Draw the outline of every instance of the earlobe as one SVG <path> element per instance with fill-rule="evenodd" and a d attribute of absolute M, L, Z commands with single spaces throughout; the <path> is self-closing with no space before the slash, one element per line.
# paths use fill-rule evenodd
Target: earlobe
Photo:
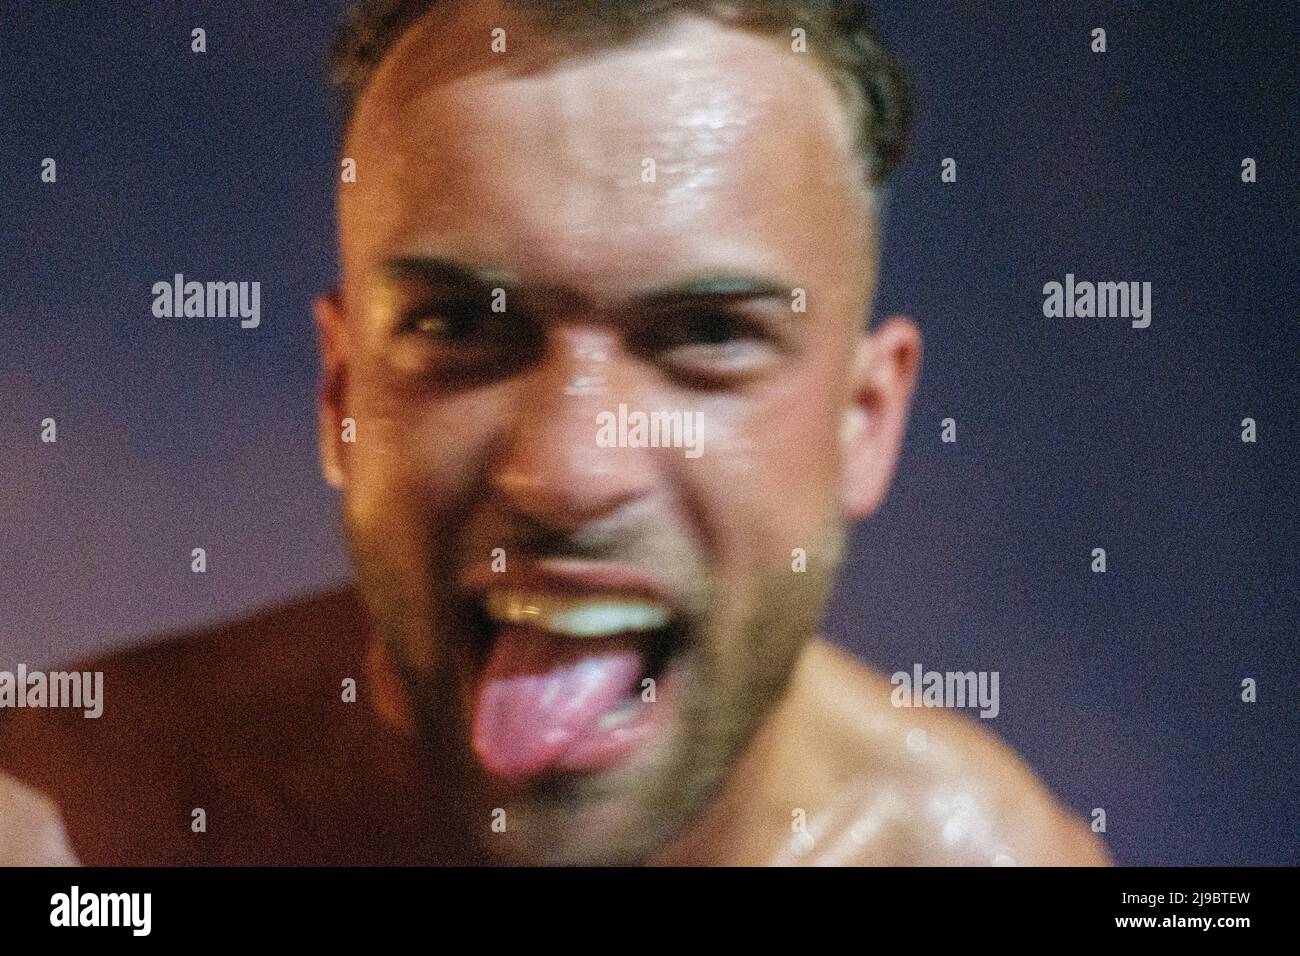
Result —
<path fill-rule="evenodd" d="M 316 298 L 314 309 L 321 365 L 321 378 L 318 393 L 318 442 L 322 472 L 327 482 L 333 487 L 341 490 L 346 482 L 344 454 L 341 438 L 341 424 L 346 394 L 347 362 L 343 311 L 339 295 L 335 292 Z"/>

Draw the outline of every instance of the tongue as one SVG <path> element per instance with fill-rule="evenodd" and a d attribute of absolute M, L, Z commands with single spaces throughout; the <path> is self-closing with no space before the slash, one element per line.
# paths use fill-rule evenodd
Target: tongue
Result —
<path fill-rule="evenodd" d="M 593 734 L 598 720 L 635 687 L 638 676 L 644 672 L 645 661 L 634 641 L 601 642 L 598 650 L 590 644 L 557 636 L 532 627 L 507 625 L 500 628 L 477 695 L 474 717 L 474 747 L 484 766 L 499 777 L 528 778 L 556 763 L 580 738 Z"/>

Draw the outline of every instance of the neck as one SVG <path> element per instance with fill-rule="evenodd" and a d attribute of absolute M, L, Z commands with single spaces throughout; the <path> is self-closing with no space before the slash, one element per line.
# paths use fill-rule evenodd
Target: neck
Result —
<path fill-rule="evenodd" d="M 721 790 L 703 814 L 691 823 L 671 844 L 649 861 L 651 865 L 676 866 L 763 865 L 788 841 L 793 781 L 800 762 L 798 729 L 806 723 L 808 711 L 806 704 L 807 684 L 803 674 L 809 658 L 806 646 L 795 667 L 786 693 L 761 724 Z"/>

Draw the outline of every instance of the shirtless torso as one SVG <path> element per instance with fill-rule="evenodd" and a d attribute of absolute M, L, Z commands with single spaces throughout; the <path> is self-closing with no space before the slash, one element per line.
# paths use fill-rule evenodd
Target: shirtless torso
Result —
<path fill-rule="evenodd" d="M 79 665 L 104 672 L 104 715 L 92 721 L 77 711 L 29 710 L 0 712 L 0 767 L 17 780 L 0 779 L 0 863 L 70 862 L 105 865 L 268 864 L 364 865 L 486 863 L 445 822 L 454 794 L 434 794 L 424 756 L 367 706 L 366 633 L 360 609 L 349 591 L 338 591 L 275 608 L 252 618 Z M 1063 810 L 1015 755 L 971 719 L 936 710 L 902 710 L 891 707 L 889 681 L 822 640 L 811 642 L 785 701 L 778 707 L 713 807 L 656 862 L 729 864 L 1088 865 L 1108 863 L 1105 850 L 1083 821 Z M 343 702 L 340 687 L 349 676 L 358 683 L 357 703 Z M 55 805 L 67 831 L 62 841 Z"/>

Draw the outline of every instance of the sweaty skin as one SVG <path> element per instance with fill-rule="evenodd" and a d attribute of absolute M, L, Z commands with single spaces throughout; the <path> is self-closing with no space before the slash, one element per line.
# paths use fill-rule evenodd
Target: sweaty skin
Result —
<path fill-rule="evenodd" d="M 53 711 L 0 714 L 0 762 L 62 806 L 73 848 L 86 863 L 238 863 L 1105 864 L 1103 846 L 978 721 L 940 710 L 893 708 L 888 680 L 814 636 L 853 523 L 871 517 L 885 496 L 901 446 L 922 350 L 917 326 L 898 316 L 869 329 L 880 238 L 848 111 L 814 54 L 792 53 L 787 39 L 685 16 L 630 44 L 574 55 L 506 3 L 440 3 L 387 54 L 360 100 L 342 148 L 358 175 L 339 189 L 341 288 L 316 304 L 323 368 L 319 418 L 323 471 L 339 492 L 356 575 L 356 590 L 307 600 L 85 667 L 106 672 L 102 722 Z M 654 712 L 662 731 L 616 767 L 515 780 L 486 771 L 470 743 L 480 664 L 474 642 L 482 582 L 608 592 L 639 588 L 672 610 L 680 636 Z M 699 413 L 704 450 L 599 446 L 596 417 L 618 409 Z M 0 833 L 28 833 L 39 856 L 63 858 L 48 807 L 0 781 Z M 473 309 L 447 298 L 446 262 L 482 274 Z M 340 680 L 356 677 L 358 706 L 339 702 Z M 481 308 L 494 288 L 506 291 L 505 312 Z M 214 823 L 201 835 L 190 828 L 196 806 Z M 495 28 L 506 29 L 508 53 L 490 52 Z M 749 288 L 724 302 L 697 292 Z M 0 839 L 0 863 L 12 862 L 15 841 Z M 508 558 L 499 578 L 490 564 L 497 549 Z"/>
<path fill-rule="evenodd" d="M 900 317 L 865 332 L 877 276 L 879 235 L 850 116 L 826 71 L 783 41 L 708 19 L 681 17 L 628 45 L 573 54 L 505 3 L 459 4 L 417 23 L 387 55 L 359 101 L 343 146 L 359 173 L 339 194 L 342 289 L 317 303 L 324 362 L 320 434 L 325 473 L 340 492 L 360 590 L 374 620 L 382 712 L 444 759 L 485 854 L 516 862 L 661 862 L 1083 863 L 1104 859 L 1097 842 L 1061 812 L 1017 760 L 971 722 L 949 716 L 894 712 L 883 678 L 812 638 L 853 522 L 870 516 L 884 498 L 901 443 L 922 349 L 916 326 Z M 489 553 L 509 555 L 502 588 L 563 568 L 645 574 L 682 623 L 683 648 L 662 733 L 619 767 L 519 782 L 487 772 L 468 747 L 482 665 L 473 658 L 470 581 L 486 579 Z M 705 452 L 693 459 L 672 448 L 601 448 L 594 439 L 596 417 L 620 406 L 700 414 Z M 671 289 L 738 278 L 769 291 L 743 298 L 723 320 L 682 306 L 666 321 L 652 306 Z M 458 325 L 441 278 L 422 279 L 394 261 L 461 265 L 485 276 L 475 320 Z M 365 437 L 341 444 L 338 423 L 350 417 Z M 485 38 L 504 27 L 509 53 L 492 53 Z M 484 821 L 499 807 L 510 825 L 489 835 Z M 506 295 L 504 312 L 483 309 L 487 289 Z M 807 553 L 807 570 L 792 571 L 794 548 Z"/>
<path fill-rule="evenodd" d="M 1082 821 L 1060 807 L 1018 757 L 971 719 L 939 711 L 895 709 L 889 702 L 889 681 L 825 641 L 812 641 L 802 660 L 791 692 L 742 764 L 724 797 L 706 818 L 659 859 L 665 863 L 720 862 L 743 865 L 1031 865 L 1110 865 L 1106 849 Z M 795 810 L 802 810 L 800 831 L 794 830 Z"/>
<path fill-rule="evenodd" d="M 1108 866 L 1112 862 L 1102 842 L 1082 821 L 1060 806 L 1013 752 L 969 718 L 934 710 L 899 710 L 891 705 L 889 679 L 820 638 L 807 644 L 788 695 L 758 735 L 711 808 L 646 863 L 673 866 Z M 379 716 L 389 725 L 409 733 L 412 721 L 382 652 L 373 644 L 367 662 Z"/>
<path fill-rule="evenodd" d="M 70 848 L 57 809 L 51 801 L 7 774 L 0 772 L 0 866 L 58 866 L 75 865 L 76 861 Z"/>

